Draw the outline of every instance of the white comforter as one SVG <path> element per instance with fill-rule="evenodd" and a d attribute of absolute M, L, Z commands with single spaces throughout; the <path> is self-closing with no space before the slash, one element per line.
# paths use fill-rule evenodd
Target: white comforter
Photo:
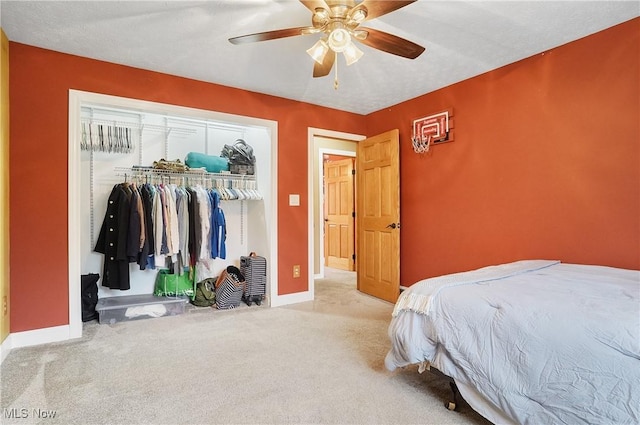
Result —
<path fill-rule="evenodd" d="M 412 364 L 427 362 L 454 379 L 463 397 L 478 412 L 496 424 L 640 424 L 640 272 L 609 267 L 563 264 L 556 261 L 531 260 L 490 267 L 421 281 L 404 291 L 396 304 L 389 330 L 392 347 L 384 361 L 389 370 Z"/>

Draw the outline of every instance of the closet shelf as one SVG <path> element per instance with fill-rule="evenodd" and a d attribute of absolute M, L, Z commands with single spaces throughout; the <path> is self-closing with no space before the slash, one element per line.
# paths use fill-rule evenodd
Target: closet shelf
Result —
<path fill-rule="evenodd" d="M 168 134 L 173 132 L 185 135 L 197 134 L 196 130 L 191 128 L 165 125 L 147 123 L 143 123 L 144 114 L 135 112 L 124 111 L 119 109 L 107 108 L 93 106 L 91 107 L 82 107 L 81 112 L 86 115 L 81 117 L 81 122 L 89 124 L 97 124 L 127 127 L 140 131 L 147 130 Z M 121 120 L 117 120 L 102 118 L 96 118 L 93 113 L 102 114 L 115 115 L 124 118 Z"/>
<path fill-rule="evenodd" d="M 198 184 L 209 188 L 218 190 L 223 200 L 262 200 L 263 198 L 258 190 L 255 176 L 251 175 L 224 173 L 213 173 L 198 171 L 177 172 L 168 170 L 155 169 L 151 167 L 136 166 L 132 167 L 115 167 L 116 176 L 124 177 L 125 181 L 137 180 L 152 183 L 164 183 L 166 178 L 166 183 L 183 185 Z"/>
<path fill-rule="evenodd" d="M 126 174 L 133 177 L 142 176 L 164 176 L 174 178 L 188 178 L 214 180 L 218 180 L 222 179 L 227 180 L 254 181 L 256 180 L 255 175 L 239 174 L 233 174 L 229 172 L 213 173 L 196 170 L 181 172 L 177 172 L 169 170 L 156 169 L 151 167 L 140 166 L 140 167 L 135 166 L 133 167 L 116 167 L 115 170 L 120 175 Z"/>

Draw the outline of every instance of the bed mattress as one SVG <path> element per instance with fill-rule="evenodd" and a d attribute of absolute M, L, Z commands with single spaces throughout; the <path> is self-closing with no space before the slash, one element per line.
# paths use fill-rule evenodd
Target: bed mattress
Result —
<path fill-rule="evenodd" d="M 454 379 L 463 397 L 478 412 L 494 423 L 543 424 L 640 424 L 640 272 L 609 267 L 571 264 L 545 260 L 527 260 L 419 281 L 402 293 L 395 306 L 389 329 L 391 346 L 384 363 L 389 370 L 412 364 L 428 363 Z"/>

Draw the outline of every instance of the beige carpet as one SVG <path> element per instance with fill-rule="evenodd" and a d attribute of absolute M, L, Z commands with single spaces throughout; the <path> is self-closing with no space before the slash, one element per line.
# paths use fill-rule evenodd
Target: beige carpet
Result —
<path fill-rule="evenodd" d="M 428 373 L 418 374 L 415 367 L 390 373 L 384 368 L 383 361 L 389 346 L 387 329 L 393 305 L 357 292 L 354 274 L 327 269 L 327 279 L 316 280 L 316 301 L 278 308 L 252 306 L 230 311 L 219 311 L 209 308 L 191 308 L 184 315 L 140 320 L 112 324 L 85 323 L 82 339 L 12 350 L 1 366 L 1 424 L 218 424 L 237 423 L 260 424 L 489 424 L 463 402 L 458 412 L 447 411 L 442 404 L 451 397 L 447 382 Z"/>

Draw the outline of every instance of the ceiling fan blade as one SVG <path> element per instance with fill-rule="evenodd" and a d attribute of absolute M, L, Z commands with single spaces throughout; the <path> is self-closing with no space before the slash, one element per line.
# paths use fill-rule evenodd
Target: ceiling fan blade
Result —
<path fill-rule="evenodd" d="M 319 8 L 326 9 L 324 10 L 330 11 L 330 9 L 325 0 L 300 0 L 301 3 L 306 7 L 313 13 L 315 13 L 316 9 Z"/>
<path fill-rule="evenodd" d="M 410 41 L 388 33 L 370 28 L 359 27 L 358 31 L 365 31 L 368 35 L 364 38 L 357 37 L 357 40 L 368 46 L 385 52 L 411 59 L 415 59 L 416 58 L 425 51 L 425 48 Z"/>
<path fill-rule="evenodd" d="M 309 34 L 318 31 L 312 27 L 296 27 L 294 28 L 290 28 L 257 33 L 235 37 L 228 39 L 233 44 L 240 44 L 263 41 Z"/>
<path fill-rule="evenodd" d="M 314 78 L 321 77 L 325 76 L 329 74 L 334 64 L 336 55 L 333 51 L 329 50 L 325 56 L 322 64 L 317 63 L 319 62 L 314 61 L 314 65 L 313 76 Z"/>
<path fill-rule="evenodd" d="M 354 12 L 360 9 L 367 9 L 367 15 L 364 21 L 371 20 L 401 8 L 415 2 L 417 0 L 399 1 L 377 0 L 364 0 L 364 1 L 352 9 L 348 15 L 353 16 Z"/>

